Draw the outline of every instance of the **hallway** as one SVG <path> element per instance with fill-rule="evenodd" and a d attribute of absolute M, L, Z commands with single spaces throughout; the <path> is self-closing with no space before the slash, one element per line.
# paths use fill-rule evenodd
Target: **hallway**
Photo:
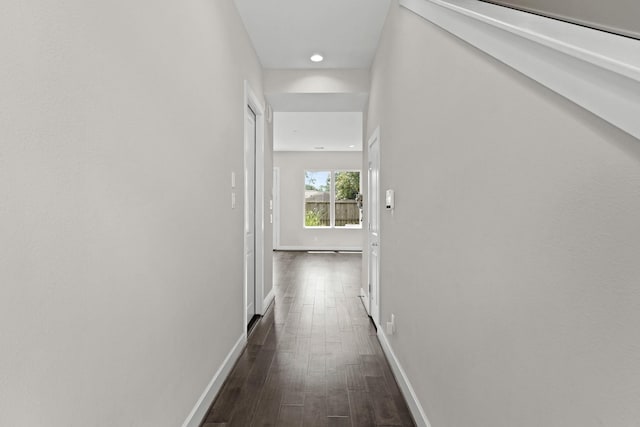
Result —
<path fill-rule="evenodd" d="M 333 253 L 311 254 L 304 252 L 274 252 L 274 286 L 276 294 L 275 302 L 250 334 L 247 346 L 205 418 L 201 427 L 265 425 L 290 426 L 414 426 L 408 409 L 384 356 L 373 327 L 358 297 L 360 287 L 361 253 Z"/>

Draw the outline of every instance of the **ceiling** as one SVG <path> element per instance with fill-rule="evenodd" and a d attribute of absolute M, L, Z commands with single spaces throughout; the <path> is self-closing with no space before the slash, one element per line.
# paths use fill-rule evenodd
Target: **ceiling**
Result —
<path fill-rule="evenodd" d="M 391 0 L 234 0 L 263 67 L 279 69 L 324 68 L 370 68 L 379 38 Z M 312 63 L 309 58 L 316 51 L 324 56 L 325 60 L 320 63 Z"/>
<path fill-rule="evenodd" d="M 274 112 L 274 151 L 362 151 L 362 113 L 358 112 Z"/>
<path fill-rule="evenodd" d="M 288 70 L 343 69 L 355 69 L 368 70 L 371 66 L 391 0 L 234 0 L 262 65 L 266 69 Z M 362 151 L 362 112 L 366 107 L 368 93 L 360 91 L 332 91 L 312 93 L 306 92 L 290 93 L 284 90 L 268 93 L 268 101 L 274 109 L 274 151 Z M 324 57 L 324 62 L 314 63 L 309 58 L 314 53 L 321 53 Z"/>

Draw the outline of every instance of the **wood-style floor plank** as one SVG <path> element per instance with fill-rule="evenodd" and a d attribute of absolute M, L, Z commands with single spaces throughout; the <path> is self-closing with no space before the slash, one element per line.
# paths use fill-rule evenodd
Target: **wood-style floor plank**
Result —
<path fill-rule="evenodd" d="M 303 427 L 327 427 L 327 397 L 323 394 L 307 393 L 305 396 L 303 414 Z"/>
<path fill-rule="evenodd" d="M 354 426 L 375 426 L 375 417 L 369 393 L 362 390 L 350 390 L 348 393 L 350 408 L 350 412 L 352 420 Z"/>
<path fill-rule="evenodd" d="M 376 332 L 358 296 L 360 288 L 361 258 L 359 254 L 311 254 L 300 252 L 274 252 L 274 285 L 275 301 L 264 316 L 251 331 L 247 345 L 200 427 L 233 426 L 344 426 L 356 427 L 381 426 L 414 426 L 411 416 L 377 338 Z"/>
<path fill-rule="evenodd" d="M 350 409 L 349 405 L 348 394 L 346 390 L 335 392 L 327 396 L 327 415 L 335 417 L 350 417 Z"/>
<path fill-rule="evenodd" d="M 335 417 L 329 416 L 328 419 L 328 427 L 350 427 L 352 426 L 351 419 L 348 417 Z"/>
<path fill-rule="evenodd" d="M 277 423 L 278 426 L 283 427 L 297 427 L 302 426 L 303 416 L 303 406 L 289 405 L 282 405 L 280 410 L 280 414 Z"/>
<path fill-rule="evenodd" d="M 283 379 L 278 375 L 270 375 L 260 396 L 257 407 L 252 417 L 251 426 L 275 426 L 278 418 L 279 412 L 284 390 L 283 383 Z"/>

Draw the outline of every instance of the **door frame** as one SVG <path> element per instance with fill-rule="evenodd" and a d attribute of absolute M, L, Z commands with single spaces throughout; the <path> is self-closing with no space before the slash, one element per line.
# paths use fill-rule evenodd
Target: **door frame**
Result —
<path fill-rule="evenodd" d="M 367 253 L 367 276 L 368 308 L 369 314 L 377 328 L 379 328 L 381 284 L 380 281 L 380 255 L 381 251 L 380 240 L 380 218 L 381 194 L 379 186 L 380 184 L 380 127 L 378 126 L 373 132 L 367 143 L 367 186 L 368 206 L 367 219 L 368 225 L 366 229 Z M 371 147 L 377 141 L 377 154 L 378 188 L 377 203 L 378 201 L 377 211 L 378 231 L 377 262 L 375 266 L 372 265 L 371 248 L 371 222 L 372 214 L 371 209 L 373 204 L 371 196 L 372 192 L 369 170 L 370 151 Z M 372 299 L 371 276 L 372 267 L 377 270 L 377 286 L 376 293 L 378 298 L 375 306 Z"/>
<path fill-rule="evenodd" d="M 272 187 L 273 197 L 272 201 L 273 205 L 272 209 L 273 229 L 273 249 L 280 249 L 280 167 L 273 167 L 273 180 Z"/>
<path fill-rule="evenodd" d="M 244 84 L 243 109 L 242 113 L 244 130 L 243 153 L 243 177 L 246 177 L 250 161 L 248 154 L 244 148 L 250 132 L 248 125 L 248 107 L 256 114 L 255 163 L 254 183 L 255 195 L 254 212 L 249 212 L 247 201 L 249 187 L 248 182 L 243 178 L 244 184 L 244 221 L 249 221 L 254 221 L 255 245 L 254 259 L 255 289 L 254 297 L 255 301 L 254 305 L 256 314 L 264 314 L 265 307 L 264 298 L 264 193 L 265 125 L 265 110 L 264 106 L 251 87 L 245 79 Z M 244 222 L 243 223 L 243 289 L 242 328 L 246 338 L 247 330 L 247 323 L 248 267 L 246 261 L 247 248 L 244 233 Z"/>

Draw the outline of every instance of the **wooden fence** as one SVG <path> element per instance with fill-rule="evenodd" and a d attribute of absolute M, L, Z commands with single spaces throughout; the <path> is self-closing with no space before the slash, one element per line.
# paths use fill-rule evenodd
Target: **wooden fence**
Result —
<path fill-rule="evenodd" d="M 360 224 L 360 211 L 355 200 L 340 200 L 335 202 L 335 226 L 357 225 Z M 316 217 L 319 221 L 321 226 L 330 226 L 330 215 L 329 211 L 330 207 L 330 203 L 326 201 L 310 201 L 305 203 L 305 212 L 317 212 Z"/>

